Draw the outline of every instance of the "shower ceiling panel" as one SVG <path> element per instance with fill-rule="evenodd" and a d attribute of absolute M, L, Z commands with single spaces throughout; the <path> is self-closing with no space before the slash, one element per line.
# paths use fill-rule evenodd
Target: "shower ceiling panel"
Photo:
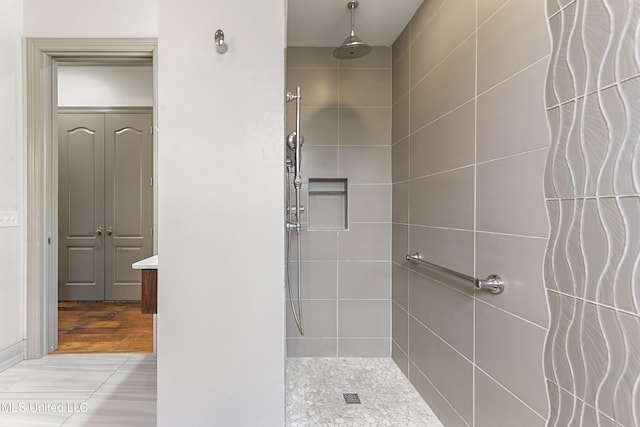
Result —
<path fill-rule="evenodd" d="M 340 46 L 348 33 L 350 25 L 350 11 L 345 7 L 347 0 L 324 0 L 320 1 L 302 0 L 288 0 L 288 46 Z M 360 0 L 360 6 L 357 11 L 356 34 L 372 46 L 390 46 L 405 27 L 417 9 L 422 4 L 422 0 Z"/>

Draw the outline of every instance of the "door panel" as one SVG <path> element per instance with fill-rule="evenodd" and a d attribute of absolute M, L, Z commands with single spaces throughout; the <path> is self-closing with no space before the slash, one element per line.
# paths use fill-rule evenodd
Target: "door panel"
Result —
<path fill-rule="evenodd" d="M 58 121 L 59 221 L 59 248 L 58 291 L 60 300 L 100 300 L 104 298 L 104 245 L 103 236 L 96 235 L 96 229 L 103 226 L 104 220 L 104 120 L 102 114 L 58 114 Z"/>
<path fill-rule="evenodd" d="M 105 162 L 106 178 L 105 182 L 106 196 L 105 227 L 110 230 L 105 237 L 105 300 L 139 300 L 141 293 L 141 279 L 139 271 L 132 270 L 131 263 L 152 255 L 152 188 L 151 184 L 152 170 L 152 140 L 150 132 L 152 121 L 150 114 L 107 114 L 105 118 Z"/>

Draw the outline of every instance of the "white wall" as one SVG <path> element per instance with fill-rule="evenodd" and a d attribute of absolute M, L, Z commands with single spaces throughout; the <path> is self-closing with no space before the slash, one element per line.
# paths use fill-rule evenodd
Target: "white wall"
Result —
<path fill-rule="evenodd" d="M 158 426 L 284 426 L 284 383 L 283 192 L 285 0 L 263 0 L 241 8 L 234 1 L 159 0 L 159 243 L 160 251 L 158 337 Z M 216 53 L 212 37 L 218 27 L 224 30 L 230 51 L 223 56 Z"/>
<path fill-rule="evenodd" d="M 22 0 L 3 0 L 0 6 L 0 133 L 0 195 L 0 211 L 19 211 L 21 202 L 19 195 L 21 191 L 21 182 L 19 172 L 19 165 L 22 160 L 21 149 L 22 133 L 22 83 L 21 62 Z M 23 231 L 21 226 L 8 228 L 0 228 L 0 303 L 0 351 L 21 341 L 24 336 L 24 275 L 20 268 L 22 247 L 21 238 Z"/>
<path fill-rule="evenodd" d="M 24 0 L 24 31 L 27 36 L 34 37 L 155 37 L 157 33 L 157 0 L 111 0 L 107 1 L 93 0 Z"/>
<path fill-rule="evenodd" d="M 159 36 L 158 90 L 159 94 L 159 242 L 161 258 L 158 330 L 158 425 L 284 426 L 283 191 L 285 0 L 262 1 L 241 9 L 233 2 L 194 0 L 181 1 L 165 0 L 147 0 L 132 2 L 128 0 L 24 0 L 24 35 L 28 37 L 134 37 Z M 212 37 L 218 26 L 225 31 L 231 51 L 224 57 L 216 55 Z"/>
<path fill-rule="evenodd" d="M 113 106 L 153 106 L 153 71 L 151 66 L 60 66 L 58 70 L 58 106 L 102 106 L 106 107 Z"/>

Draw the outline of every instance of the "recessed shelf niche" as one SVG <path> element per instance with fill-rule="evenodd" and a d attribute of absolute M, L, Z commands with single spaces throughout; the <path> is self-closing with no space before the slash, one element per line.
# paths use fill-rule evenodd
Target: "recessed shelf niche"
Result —
<path fill-rule="evenodd" d="M 309 214 L 308 218 L 310 230 L 346 230 L 348 227 L 347 219 L 348 193 L 347 178 L 309 178 L 308 193 Z"/>

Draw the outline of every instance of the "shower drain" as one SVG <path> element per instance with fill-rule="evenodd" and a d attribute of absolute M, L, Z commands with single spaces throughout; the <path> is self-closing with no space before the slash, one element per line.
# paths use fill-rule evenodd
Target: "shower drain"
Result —
<path fill-rule="evenodd" d="M 357 393 L 343 393 L 343 396 L 346 404 L 361 404 L 360 398 L 359 397 Z"/>

